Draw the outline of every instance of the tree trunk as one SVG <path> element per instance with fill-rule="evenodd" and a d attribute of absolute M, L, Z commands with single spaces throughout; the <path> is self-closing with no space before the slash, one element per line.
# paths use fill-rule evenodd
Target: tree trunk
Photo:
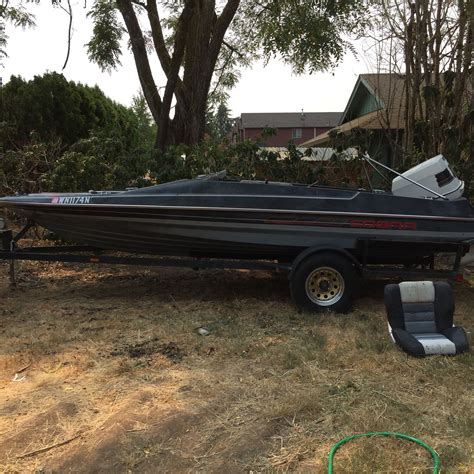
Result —
<path fill-rule="evenodd" d="M 160 50 L 157 49 L 163 67 L 167 76 L 167 80 L 157 133 L 156 146 L 162 150 L 171 145 L 181 143 L 191 146 L 195 145 L 203 139 L 205 132 L 207 101 L 215 67 L 225 34 L 240 4 L 240 0 L 228 0 L 220 15 L 215 14 L 216 0 L 186 0 L 176 31 L 173 53 L 171 57 L 163 57 L 162 35 L 154 35 Z M 170 120 L 170 109 L 173 96 L 176 102 L 174 118 Z M 152 12 L 155 21 L 150 23 L 156 27 L 157 12 Z M 180 66 L 183 68 L 183 78 L 179 77 Z"/>
<path fill-rule="evenodd" d="M 404 145 L 405 152 L 408 156 L 412 152 L 413 146 L 414 113 L 413 78 L 414 70 L 413 63 L 414 35 L 414 23 L 415 11 L 413 3 L 410 7 L 410 16 L 407 27 L 406 40 L 404 45 L 406 74 L 405 77 L 405 122 Z"/>

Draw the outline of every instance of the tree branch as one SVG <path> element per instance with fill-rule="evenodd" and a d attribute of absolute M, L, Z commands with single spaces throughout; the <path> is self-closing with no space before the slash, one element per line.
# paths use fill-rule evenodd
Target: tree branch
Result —
<path fill-rule="evenodd" d="M 163 71 L 169 80 L 171 64 L 171 57 L 165 42 L 156 0 L 147 0 L 147 9 L 152 35 L 154 46 Z M 184 84 L 179 76 L 174 79 L 177 85 L 173 86 L 176 90 L 176 94 L 184 98 Z M 188 2 L 186 2 L 183 10 L 189 7 Z M 183 58 L 183 54 L 181 54 L 180 61 L 180 67 Z M 179 72 L 179 66 L 178 68 L 178 74 Z"/>
<path fill-rule="evenodd" d="M 147 54 L 146 46 L 139 23 L 130 0 L 117 0 L 117 5 L 121 13 L 128 31 L 139 78 L 144 94 L 153 117 L 156 123 L 158 123 L 162 104 L 151 70 Z"/>
<path fill-rule="evenodd" d="M 231 23 L 240 4 L 240 0 L 228 0 L 223 10 L 217 20 L 210 44 L 209 52 L 210 58 L 210 63 L 213 69 L 220 51 L 220 48 L 224 40 L 224 37 L 230 24 Z"/>
<path fill-rule="evenodd" d="M 223 45 L 227 47 L 231 52 L 235 53 L 239 56 L 244 59 L 245 57 L 243 53 L 242 53 L 233 46 L 229 44 L 229 43 L 224 40 L 223 43 Z"/>
<path fill-rule="evenodd" d="M 61 7 L 69 16 L 68 37 L 67 52 L 64 64 L 62 68 L 63 71 L 67 65 L 69 59 L 71 46 L 72 26 L 73 19 L 73 15 L 72 8 L 70 0 L 67 0 L 68 4 L 68 10 L 66 10 L 61 4 Z"/>
<path fill-rule="evenodd" d="M 171 58 L 166 46 L 165 42 L 156 0 L 147 0 L 147 8 L 148 16 L 151 28 L 152 36 L 154 44 L 160 63 L 165 74 L 167 75 L 170 67 Z"/>
<path fill-rule="evenodd" d="M 82 434 L 78 434 L 74 436 L 61 442 L 56 443 L 45 447 L 16 456 L 17 459 L 23 459 L 23 458 L 35 456 L 37 454 L 43 453 L 51 450 L 57 447 L 60 447 L 65 445 L 73 441 L 82 436 Z"/>
<path fill-rule="evenodd" d="M 160 147 L 164 149 L 169 121 L 169 114 L 173 96 L 176 92 L 179 81 L 179 72 L 183 59 L 185 50 L 187 30 L 192 14 L 192 8 L 193 0 L 186 0 L 183 10 L 178 20 L 175 36 L 173 52 L 169 66 L 167 77 L 167 82 L 163 99 L 161 115 L 161 120 L 158 126 L 157 142 Z"/>
<path fill-rule="evenodd" d="M 220 72 L 214 87 L 212 91 L 209 93 L 208 97 L 211 99 L 214 95 L 218 89 L 222 80 L 222 78 L 224 75 L 226 69 L 232 59 L 233 50 L 232 49 L 229 55 L 229 56 L 225 61 L 222 67 L 218 70 L 216 68 L 215 72 Z"/>

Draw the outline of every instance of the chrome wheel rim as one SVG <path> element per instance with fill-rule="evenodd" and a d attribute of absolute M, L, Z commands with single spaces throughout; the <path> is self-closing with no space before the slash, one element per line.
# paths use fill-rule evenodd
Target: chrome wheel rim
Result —
<path fill-rule="evenodd" d="M 306 293 L 310 300 L 320 306 L 330 306 L 335 304 L 341 299 L 344 292 L 344 280 L 341 274 L 333 268 L 329 267 L 319 267 L 311 272 L 307 277 L 305 287 Z"/>

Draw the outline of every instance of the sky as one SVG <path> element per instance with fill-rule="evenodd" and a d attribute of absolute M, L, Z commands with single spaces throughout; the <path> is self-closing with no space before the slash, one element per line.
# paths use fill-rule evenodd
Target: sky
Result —
<path fill-rule="evenodd" d="M 73 4 L 74 11 L 73 34 L 70 58 L 64 72 L 62 68 L 66 56 L 68 19 L 66 13 L 47 2 L 31 7 L 36 15 L 36 28 L 26 30 L 15 29 L 8 24 L 6 31 L 9 37 L 7 51 L 9 57 L 4 60 L 0 73 L 4 84 L 8 81 L 11 75 L 19 75 L 26 79 L 50 71 L 62 72 L 67 79 L 91 85 L 97 84 L 109 97 L 125 105 L 130 105 L 132 98 L 141 89 L 131 52 L 124 48 L 124 53 L 121 59 L 122 66 L 110 73 L 101 71 L 97 65 L 89 62 L 85 45 L 89 40 L 92 30 L 92 24 L 86 17 L 82 2 Z M 318 73 L 311 75 L 293 75 L 290 67 L 276 60 L 270 62 L 267 66 L 259 62 L 241 71 L 241 79 L 235 88 L 230 92 L 229 107 L 234 117 L 246 112 L 298 112 L 302 109 L 307 112 L 343 111 L 351 93 L 358 75 L 368 71 L 369 67 L 363 59 L 363 55 L 359 55 L 359 60 L 348 54 L 342 64 L 332 73 Z M 157 61 L 153 58 L 152 65 L 156 83 L 160 86 L 165 86 L 165 81 Z"/>

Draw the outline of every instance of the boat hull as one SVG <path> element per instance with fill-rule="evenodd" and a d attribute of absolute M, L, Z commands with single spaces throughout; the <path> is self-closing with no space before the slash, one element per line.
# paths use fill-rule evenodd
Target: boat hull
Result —
<path fill-rule="evenodd" d="M 336 247 L 347 250 L 357 257 L 362 245 L 371 244 L 370 258 L 379 261 L 412 261 L 440 251 L 447 251 L 457 244 L 474 240 L 474 213 L 469 203 L 464 199 L 449 201 L 401 197 L 388 193 L 335 188 L 302 186 L 282 183 L 231 181 L 208 177 L 203 179 L 183 180 L 131 191 L 115 192 L 96 192 L 72 194 L 41 194 L 0 198 L 0 206 L 7 207 L 68 240 L 100 248 L 142 253 L 233 258 L 266 258 L 284 260 L 291 259 L 309 247 Z"/>
<path fill-rule="evenodd" d="M 68 240 L 99 248 L 141 253 L 206 257 L 247 258 L 290 260 L 308 247 L 340 247 L 357 255 L 361 250 L 361 243 L 369 241 L 371 246 L 370 259 L 379 263 L 388 262 L 411 262 L 438 252 L 453 250 L 456 243 L 474 240 L 474 220 L 451 218 L 391 214 L 350 212 L 222 207 L 151 205 L 147 206 L 111 204 L 65 205 L 46 203 L 23 203 L 12 206 L 16 212 Z"/>

